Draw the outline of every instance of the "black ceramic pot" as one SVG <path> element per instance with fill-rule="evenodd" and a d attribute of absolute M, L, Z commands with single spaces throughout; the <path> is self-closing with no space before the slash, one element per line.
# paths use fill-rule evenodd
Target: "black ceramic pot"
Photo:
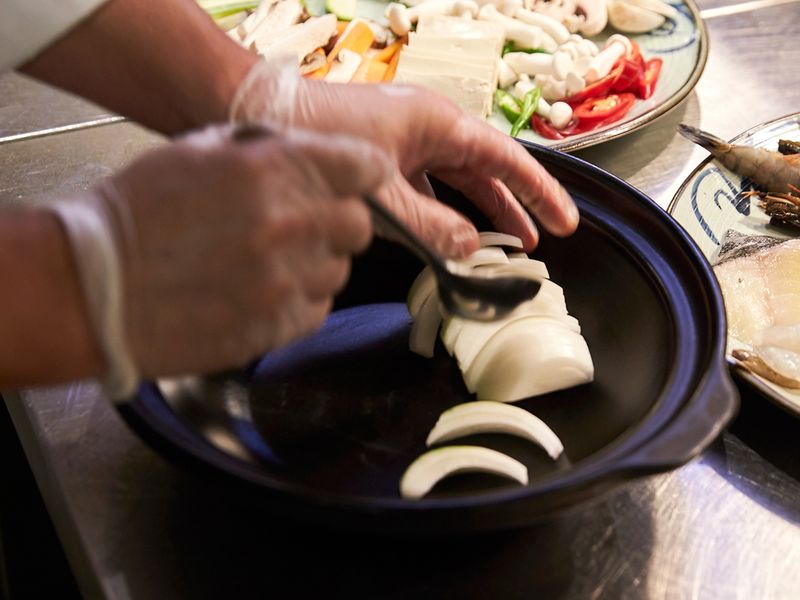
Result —
<path fill-rule="evenodd" d="M 700 454 L 736 413 L 737 397 L 723 361 L 726 328 L 721 296 L 709 265 L 682 229 L 650 199 L 615 177 L 573 157 L 533 147 L 529 151 L 563 183 L 577 201 L 583 219 L 576 234 L 563 240 L 544 234 L 534 257 L 546 261 L 553 280 L 564 287 L 569 311 L 578 318 L 595 362 L 596 378 L 592 384 L 518 403 L 547 422 L 563 440 L 566 456 L 555 463 L 529 442 L 497 435 L 476 436 L 462 441 L 491 446 L 528 464 L 531 483 L 522 487 L 490 476 L 463 475 L 444 482 L 422 501 L 404 501 L 398 495 L 398 481 L 406 466 L 425 449 L 425 437 L 443 409 L 470 399 L 453 360 L 440 348 L 430 361 L 407 352 L 408 317 L 403 304 L 409 285 L 422 266 L 399 247 L 380 242 L 354 266 L 352 281 L 321 333 L 262 359 L 235 386 L 250 414 L 234 416 L 234 425 L 243 419 L 247 427 L 238 430 L 257 460 L 240 460 L 223 451 L 190 426 L 157 384 L 143 385 L 137 397 L 119 409 L 137 432 L 168 456 L 178 458 L 262 497 L 274 509 L 332 526 L 403 533 L 469 532 L 512 528 L 529 524 L 599 495 L 636 476 L 676 468 Z M 439 185 L 440 198 L 468 211 L 459 195 Z"/>

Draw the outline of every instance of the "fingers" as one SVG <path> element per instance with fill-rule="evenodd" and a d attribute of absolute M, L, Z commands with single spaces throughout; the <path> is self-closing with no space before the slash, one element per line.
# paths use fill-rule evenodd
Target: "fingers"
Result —
<path fill-rule="evenodd" d="M 479 240 L 476 229 L 471 222 L 458 212 L 432 198 L 419 193 L 398 171 L 390 182 L 381 191 L 379 198 L 394 215 L 404 223 L 424 241 L 444 257 L 455 258 L 462 258 L 475 251 L 479 246 Z M 391 237 L 388 232 L 378 231 L 384 236 Z"/>
<path fill-rule="evenodd" d="M 332 194 L 338 197 L 362 196 L 373 192 L 385 182 L 393 171 L 393 166 L 388 156 L 376 146 L 362 139 L 343 135 L 325 135 L 303 130 L 293 130 L 262 144 L 249 144 L 253 152 L 270 152 L 276 147 L 290 157 L 292 163 L 299 171 L 313 190 L 320 194 Z"/>
<path fill-rule="evenodd" d="M 497 179 L 470 172 L 451 170 L 435 173 L 436 177 L 466 195 L 490 220 L 496 229 L 516 236 L 520 238 L 526 251 L 532 251 L 538 243 L 539 234 L 529 215 L 506 186 Z"/>
<path fill-rule="evenodd" d="M 441 98 L 426 97 L 426 114 L 431 115 L 424 122 L 426 140 L 422 140 L 422 149 L 430 148 L 426 155 L 428 160 L 425 166 L 429 171 L 456 170 L 465 173 L 473 173 L 503 182 L 522 204 L 536 216 L 543 226 L 556 235 L 568 235 L 576 230 L 579 216 L 573 201 L 566 191 L 519 143 L 475 117 L 467 115 L 453 104 Z"/>

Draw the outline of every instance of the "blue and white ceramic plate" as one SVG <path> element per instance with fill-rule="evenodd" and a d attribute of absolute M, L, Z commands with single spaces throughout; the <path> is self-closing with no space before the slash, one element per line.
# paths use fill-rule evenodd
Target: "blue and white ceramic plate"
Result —
<path fill-rule="evenodd" d="M 668 211 L 683 227 L 696 242 L 705 256 L 713 262 L 718 252 L 720 241 L 727 230 L 733 230 L 746 234 L 786 237 L 786 230 L 770 226 L 769 218 L 745 192 L 756 189 L 751 181 L 733 173 L 724 167 L 718 161 L 709 158 L 698 166 L 682 185 L 668 207 Z M 756 126 L 733 139 L 731 143 L 761 147 L 776 150 L 779 139 L 800 140 L 800 112 Z M 796 415 L 800 415 L 800 391 L 783 388 L 745 371 L 737 370 L 739 375 L 769 398 Z"/>

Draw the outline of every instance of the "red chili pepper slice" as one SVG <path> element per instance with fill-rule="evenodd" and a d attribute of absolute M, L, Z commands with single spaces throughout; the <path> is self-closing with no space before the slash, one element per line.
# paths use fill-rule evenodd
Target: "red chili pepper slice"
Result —
<path fill-rule="evenodd" d="M 637 53 L 628 58 L 622 59 L 624 66 L 622 73 L 612 87 L 612 91 L 617 92 L 627 92 L 638 93 L 640 84 L 644 70 L 644 62 L 639 54 Z"/>
<path fill-rule="evenodd" d="M 593 128 L 601 123 L 605 124 L 619 120 L 628 112 L 635 101 L 635 96 L 630 93 L 624 93 L 620 94 L 613 94 L 600 98 L 590 98 L 574 108 L 573 115 L 578 119 L 581 126 Z"/>
<path fill-rule="evenodd" d="M 562 140 L 566 138 L 566 135 L 553 127 L 550 123 L 538 115 L 534 114 L 531 119 L 531 126 L 534 131 L 541 136 L 553 140 Z"/>
<path fill-rule="evenodd" d="M 654 92 L 655 88 L 663 63 L 662 59 L 658 58 L 654 58 L 647 61 L 644 65 L 643 73 L 639 82 L 638 91 L 638 96 L 642 99 L 647 99 L 651 97 Z"/>
<path fill-rule="evenodd" d="M 609 74 L 597 81 L 587 86 L 582 90 L 571 96 L 562 100 L 574 107 L 575 106 L 590 98 L 606 96 L 611 92 L 612 88 L 623 72 L 626 63 L 622 60 L 619 60 L 612 69 Z"/>

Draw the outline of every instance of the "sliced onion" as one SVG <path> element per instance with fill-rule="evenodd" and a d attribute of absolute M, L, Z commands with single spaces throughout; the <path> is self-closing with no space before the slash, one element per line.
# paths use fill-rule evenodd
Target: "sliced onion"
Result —
<path fill-rule="evenodd" d="M 469 472 L 484 472 L 508 477 L 524 485 L 528 484 L 528 474 L 526 466 L 509 456 L 493 450 L 477 446 L 452 446 L 429 451 L 417 458 L 408 468 L 401 479 L 400 486 L 401 497 L 408 499 L 418 499 L 423 497 L 441 480 L 454 474 Z"/>
<path fill-rule="evenodd" d="M 460 404 L 442 413 L 426 440 L 428 446 L 473 434 L 486 433 L 504 433 L 530 440 L 543 448 L 551 458 L 556 459 L 563 451 L 563 445 L 557 435 L 540 419 L 524 409 L 504 403 L 489 401 L 478 401 Z"/>
<path fill-rule="evenodd" d="M 480 322 L 470 321 L 465 323 L 454 344 L 452 354 L 457 359 L 459 367 L 463 372 L 468 370 L 475 358 L 491 337 L 508 324 L 519 319 L 532 318 L 545 320 L 556 319 L 563 323 L 566 328 L 580 334 L 580 327 L 577 319 L 565 313 L 561 314 L 551 314 L 547 313 L 514 315 L 501 321 L 493 322 Z M 527 320 L 526 326 L 535 328 L 541 326 L 535 321 Z"/>
<path fill-rule="evenodd" d="M 429 358 L 433 357 L 436 340 L 442 319 L 441 312 L 439 308 L 439 297 L 438 292 L 434 291 L 423 303 L 412 325 L 409 337 L 409 349 L 414 352 L 424 357 Z"/>
<path fill-rule="evenodd" d="M 543 262 L 531 259 L 508 258 L 508 264 L 498 265 L 484 265 L 474 270 L 493 276 L 511 276 L 528 277 L 536 279 L 549 279 L 549 274 L 548 270 Z"/>
<path fill-rule="evenodd" d="M 508 259 L 505 253 L 501 248 L 495 247 L 484 247 L 477 250 L 468 257 L 458 261 L 452 261 L 457 265 L 471 269 L 479 266 L 488 265 L 493 265 L 508 264 Z"/>
<path fill-rule="evenodd" d="M 520 238 L 509 234 L 498 232 L 480 232 L 479 235 L 481 247 L 485 247 L 496 246 L 523 249 L 523 244 Z"/>
<path fill-rule="evenodd" d="M 520 260 L 533 260 L 524 252 L 508 252 L 507 255 L 510 261 L 519 259 Z"/>
<path fill-rule="evenodd" d="M 462 328 L 467 321 L 465 319 L 455 316 L 451 316 L 446 318 L 441 330 L 441 336 L 443 344 L 450 355 L 452 355 L 455 342 L 460 334 Z"/>
<path fill-rule="evenodd" d="M 557 320 L 526 317 L 511 322 L 494 334 L 478 353 L 467 371 L 463 373 L 466 386 L 470 392 L 477 393 L 478 399 L 510 402 L 593 381 L 594 369 L 585 339 Z"/>
<path fill-rule="evenodd" d="M 426 266 L 418 275 L 412 284 L 407 297 L 407 302 L 408 310 L 412 318 L 416 318 L 422 305 L 437 288 L 437 284 L 436 279 L 430 267 Z"/>

